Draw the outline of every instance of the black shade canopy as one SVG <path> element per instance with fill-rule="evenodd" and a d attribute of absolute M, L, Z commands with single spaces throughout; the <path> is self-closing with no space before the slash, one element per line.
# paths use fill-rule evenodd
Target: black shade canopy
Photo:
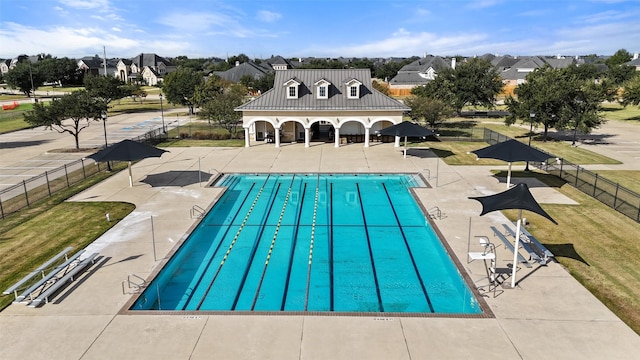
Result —
<path fill-rule="evenodd" d="M 160 157 L 167 150 L 160 149 L 153 146 L 126 139 L 122 141 L 112 145 L 93 154 L 88 157 L 98 162 L 117 161 L 134 161 L 152 157 Z"/>
<path fill-rule="evenodd" d="M 423 137 L 435 135 L 434 132 L 417 124 L 407 121 L 405 121 L 398 124 L 382 129 L 380 132 L 381 135 L 393 136 L 406 137 Z"/>
<path fill-rule="evenodd" d="M 502 160 L 507 162 L 526 161 L 534 161 L 541 162 L 545 161 L 553 156 L 514 139 L 510 139 L 510 140 L 494 144 L 487 147 L 472 151 L 479 158 L 488 158 Z"/>
<path fill-rule="evenodd" d="M 548 219 L 557 225 L 557 222 L 548 214 L 544 211 L 533 197 L 525 183 L 520 183 L 505 191 L 497 194 L 480 197 L 468 197 L 471 199 L 477 200 L 482 204 L 483 208 L 480 216 L 493 211 L 509 209 L 515 209 L 519 210 L 519 217 L 516 223 L 516 228 L 514 246 L 514 255 L 511 279 L 511 286 L 513 289 L 516 285 L 517 258 L 520 240 L 522 221 L 522 210 L 528 210 L 538 214 Z"/>
<path fill-rule="evenodd" d="M 473 199 L 478 201 L 482 204 L 483 208 L 480 216 L 493 211 L 511 209 L 528 210 L 538 214 L 550 220 L 555 224 L 558 224 L 551 216 L 544 211 L 533 197 L 529 190 L 528 186 L 524 183 L 520 183 L 505 191 L 497 194 L 479 197 L 469 197 L 469 199 Z"/>
<path fill-rule="evenodd" d="M 158 157 L 168 151 L 152 146 L 127 139 L 107 147 L 89 156 L 87 156 L 97 162 L 120 161 L 128 161 L 129 183 L 131 188 L 133 186 L 131 166 L 131 162 L 134 161 L 152 157 Z"/>
<path fill-rule="evenodd" d="M 383 129 L 380 132 L 381 135 L 404 137 L 404 156 L 406 159 L 407 149 L 407 137 L 425 137 L 435 135 L 432 131 L 414 123 L 406 121 Z"/>

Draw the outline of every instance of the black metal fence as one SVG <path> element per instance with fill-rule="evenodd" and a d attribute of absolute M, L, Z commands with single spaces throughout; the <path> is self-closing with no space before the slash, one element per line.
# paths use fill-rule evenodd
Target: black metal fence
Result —
<path fill-rule="evenodd" d="M 28 207 L 35 202 L 49 197 L 56 192 L 70 187 L 86 179 L 91 176 L 107 170 L 106 165 L 102 165 L 90 159 L 80 159 L 22 181 L 15 185 L 0 191 L 0 218 L 3 219 L 10 214 Z M 166 138 L 166 134 L 160 129 L 154 129 L 144 134 L 134 138 L 132 140 L 140 142 L 157 143 Z"/>
<path fill-rule="evenodd" d="M 65 189 L 91 176 L 106 170 L 106 166 L 102 166 L 92 160 L 80 159 L 52 170 L 46 171 L 42 174 L 30 178 L 10 187 L 0 191 L 0 217 L 3 219 L 8 215 L 30 206 L 33 203 L 51 196 L 51 195 L 60 190 Z"/>
<path fill-rule="evenodd" d="M 548 173 L 557 176 L 584 193 L 598 200 L 604 204 L 634 220 L 640 223 L 640 194 L 637 193 L 617 183 L 584 168 L 563 159 L 550 154 L 550 158 L 556 158 L 545 163 L 532 163 Z M 511 138 L 496 132 L 489 129 L 485 129 L 484 141 L 490 144 L 506 141 Z"/>

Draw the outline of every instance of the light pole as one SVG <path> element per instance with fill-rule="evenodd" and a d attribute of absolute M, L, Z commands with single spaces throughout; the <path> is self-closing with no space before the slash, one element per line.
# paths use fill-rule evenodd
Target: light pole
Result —
<path fill-rule="evenodd" d="M 103 121 L 104 136 L 105 142 L 105 150 L 108 146 L 107 135 L 106 125 L 107 117 L 107 113 L 106 111 L 102 111 L 101 113 L 101 117 Z M 107 171 L 111 171 L 110 163 L 107 160 Z"/>
<path fill-rule="evenodd" d="M 529 148 L 531 146 L 532 132 L 532 127 L 535 116 L 536 115 L 535 112 L 531 111 L 529 117 L 530 115 L 530 128 L 529 135 L 528 144 Z M 530 171 L 529 168 L 529 161 L 527 161 L 526 164 L 524 171 Z"/>
<path fill-rule="evenodd" d="M 161 110 L 162 125 L 163 133 L 166 134 L 166 130 L 164 121 L 163 104 L 163 96 L 160 92 L 159 96 L 161 109 Z"/>

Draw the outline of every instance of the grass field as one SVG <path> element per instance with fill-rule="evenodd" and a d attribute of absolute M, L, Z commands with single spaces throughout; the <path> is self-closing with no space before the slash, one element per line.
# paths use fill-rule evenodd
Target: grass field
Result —
<path fill-rule="evenodd" d="M 3 291 L 67 246 L 73 246 L 75 252 L 85 247 L 127 215 L 135 208 L 132 204 L 111 202 L 97 203 L 85 202 L 79 203 L 63 202 L 69 197 L 103 180 L 113 173 L 102 173 L 88 179 L 77 185 L 56 194 L 52 197 L 34 204 L 29 208 L 14 214 L 0 221 L 0 287 Z M 0 296 L 0 310 L 12 301 L 13 296 Z M 111 222 L 106 221 L 105 213 L 110 213 Z"/>
<path fill-rule="evenodd" d="M 544 204 L 543 208 L 560 224 L 556 225 L 537 215 L 527 216 L 529 224 L 528 230 L 550 250 L 555 254 L 557 260 L 580 282 L 635 331 L 640 334 L 640 269 L 637 265 L 637 260 L 640 256 L 640 242 L 637 237 L 640 232 L 640 224 L 622 215 L 553 176 L 540 174 L 538 177 L 561 193 L 578 202 L 579 205 Z M 517 210 L 504 212 L 513 221 L 517 220 Z"/>

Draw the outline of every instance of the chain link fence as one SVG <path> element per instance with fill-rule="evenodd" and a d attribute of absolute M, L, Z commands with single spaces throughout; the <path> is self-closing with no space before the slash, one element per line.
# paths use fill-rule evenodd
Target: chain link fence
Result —
<path fill-rule="evenodd" d="M 550 154 L 550 158 L 556 158 L 550 162 L 542 163 L 530 163 L 552 175 L 557 176 L 584 193 L 598 200 L 604 204 L 632 219 L 637 222 L 640 222 L 640 194 L 633 191 L 596 173 L 579 166 L 563 159 Z M 484 141 L 491 144 L 505 141 L 511 139 L 504 135 L 485 128 L 484 133 Z"/>

